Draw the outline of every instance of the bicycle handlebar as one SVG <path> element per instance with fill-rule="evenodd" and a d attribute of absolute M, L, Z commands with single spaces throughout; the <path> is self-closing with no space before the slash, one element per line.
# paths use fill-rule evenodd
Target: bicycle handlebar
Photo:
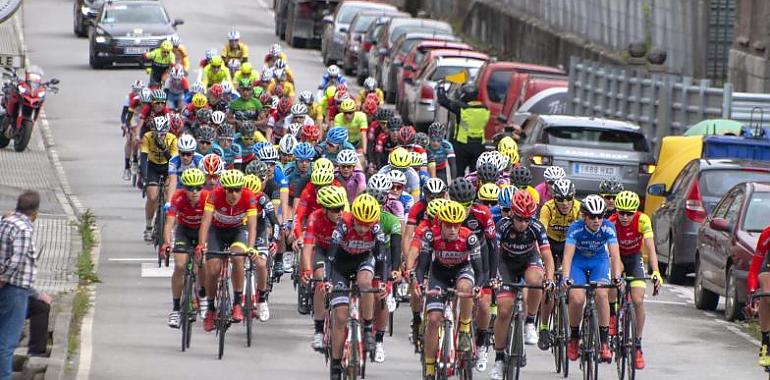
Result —
<path fill-rule="evenodd" d="M 501 286 L 505 286 L 517 289 L 536 289 L 543 290 L 545 286 L 541 285 L 532 285 L 516 283 L 506 282 L 501 282 L 500 284 Z"/>
<path fill-rule="evenodd" d="M 569 287 L 572 289 L 613 289 L 617 288 L 617 285 L 612 284 L 608 284 L 592 282 L 584 285 L 574 285 L 574 284 Z"/>
<path fill-rule="evenodd" d="M 440 296 L 448 297 L 469 298 L 473 298 L 477 295 L 473 292 L 460 292 L 453 288 L 447 288 L 446 290 L 438 289 L 425 290 L 424 293 L 425 296 Z"/>

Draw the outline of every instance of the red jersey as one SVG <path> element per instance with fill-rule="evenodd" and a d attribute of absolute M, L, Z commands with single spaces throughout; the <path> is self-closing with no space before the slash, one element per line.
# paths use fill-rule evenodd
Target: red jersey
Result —
<path fill-rule="evenodd" d="M 758 276 L 762 269 L 761 268 L 767 253 L 770 248 L 770 226 L 767 226 L 759 236 L 756 249 L 752 259 L 747 281 L 747 289 L 750 294 L 756 292 L 759 286 Z"/>
<path fill-rule="evenodd" d="M 308 218 L 307 228 L 304 233 L 303 242 L 305 244 L 312 244 L 316 245 L 322 249 L 327 251 L 330 250 L 332 234 L 337 224 L 332 222 L 327 218 L 323 209 L 319 209 L 312 212 Z"/>
<path fill-rule="evenodd" d="M 427 217 L 426 210 L 427 212 L 427 202 L 424 200 L 422 200 L 417 202 L 410 208 L 407 219 L 407 225 L 418 225 L 421 221 Z"/>
<path fill-rule="evenodd" d="M 432 254 L 432 258 L 433 262 L 447 268 L 451 268 L 469 263 L 475 258 L 480 257 L 480 246 L 478 237 L 472 231 L 465 227 L 460 227 L 457 240 L 451 241 L 447 241 L 441 235 L 441 227 L 437 225 L 426 231 L 422 239 L 421 250 L 421 254 Z"/>
<path fill-rule="evenodd" d="M 413 239 L 411 243 L 410 247 L 415 248 L 419 248 L 423 237 L 426 231 L 427 231 L 434 227 L 439 226 L 438 220 L 437 218 L 431 219 L 426 218 L 422 219 L 416 227 Z"/>
<path fill-rule="evenodd" d="M 481 204 L 472 204 L 469 211 L 469 215 L 463 225 L 472 231 L 480 239 L 486 238 L 487 239 L 495 239 L 496 237 L 495 224 L 488 206 Z M 484 243 L 482 240 L 482 246 Z"/>
<path fill-rule="evenodd" d="M 252 192 L 248 189 L 244 187 L 241 191 L 241 196 L 237 203 L 233 205 L 229 204 L 226 199 L 226 192 L 224 188 L 220 186 L 208 194 L 204 210 L 213 212 L 212 226 L 222 229 L 230 229 L 242 227 L 245 219 L 249 216 L 256 216 L 257 212 L 256 200 Z"/>
<path fill-rule="evenodd" d="M 134 112 L 135 110 L 140 109 L 142 108 L 142 104 L 140 96 L 132 92 L 128 95 L 128 109 L 130 112 Z"/>
<path fill-rule="evenodd" d="M 163 106 L 165 107 L 160 112 L 156 113 L 152 111 L 152 107 L 148 104 L 149 105 L 144 105 L 141 112 L 141 116 L 140 117 L 145 120 L 148 120 L 153 117 L 158 116 L 163 116 L 168 115 L 170 111 L 167 106 Z"/>
<path fill-rule="evenodd" d="M 307 217 L 316 210 L 320 209 L 321 207 L 317 202 L 317 198 L 316 189 L 312 182 L 308 182 L 303 189 L 301 193 L 299 202 L 295 211 L 294 228 L 294 236 L 298 238 L 301 236 L 302 228 L 306 226 L 304 222 Z M 334 179 L 331 185 L 343 188 L 345 187 L 336 179 Z"/>
<path fill-rule="evenodd" d="M 332 243 L 336 245 L 343 251 L 350 255 L 356 255 L 373 252 L 377 242 L 385 244 L 386 240 L 384 233 L 379 223 L 373 225 L 366 233 L 362 234 L 357 233 L 353 227 L 353 217 L 351 213 L 345 212 L 332 233 Z"/>
<path fill-rule="evenodd" d="M 179 189 L 174 192 L 171 199 L 171 206 L 167 212 L 167 216 L 170 218 L 176 218 L 177 223 L 185 227 L 195 229 L 199 229 L 206 201 L 209 193 L 205 190 L 201 190 L 199 201 L 195 204 L 191 204 L 184 189 Z"/>

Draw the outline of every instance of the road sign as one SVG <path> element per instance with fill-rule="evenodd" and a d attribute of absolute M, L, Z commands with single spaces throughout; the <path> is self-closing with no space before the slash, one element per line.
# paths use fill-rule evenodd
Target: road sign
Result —
<path fill-rule="evenodd" d="M 0 54 L 0 67 L 13 68 L 19 68 L 23 66 L 23 57 L 19 55 Z"/>

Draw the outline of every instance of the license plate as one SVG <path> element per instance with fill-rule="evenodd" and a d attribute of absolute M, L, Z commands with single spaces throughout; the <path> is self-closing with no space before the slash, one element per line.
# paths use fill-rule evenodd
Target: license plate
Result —
<path fill-rule="evenodd" d="M 599 165 L 589 164 L 577 163 L 573 165 L 573 173 L 581 175 L 597 175 L 605 177 L 617 177 L 618 173 L 618 167 L 612 166 Z"/>
<path fill-rule="evenodd" d="M 147 48 L 143 47 L 126 47 L 124 51 L 126 55 L 127 54 L 135 55 L 139 55 L 143 54 L 147 52 Z"/>

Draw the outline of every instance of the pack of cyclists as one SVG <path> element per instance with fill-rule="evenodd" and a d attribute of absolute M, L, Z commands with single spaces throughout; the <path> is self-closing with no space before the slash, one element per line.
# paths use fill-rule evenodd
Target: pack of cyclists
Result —
<path fill-rule="evenodd" d="M 120 117 L 125 139 L 123 178 L 142 190 L 145 201 L 145 241 L 160 235 L 159 256 L 173 255 L 172 308 L 167 324 L 179 329 L 182 280 L 189 255 L 193 255 L 198 278 L 195 305 L 201 312 L 205 332 L 215 330 L 217 285 L 222 263 L 212 257 L 223 252 L 246 254 L 232 257 L 232 323 L 242 322 L 246 303 L 261 322 L 270 320 L 268 281 L 289 272 L 311 289 L 312 349 L 328 353 L 331 379 L 341 379 L 351 297 L 334 289 L 377 290 L 360 294 L 360 316 L 364 347 L 378 363 L 386 360 L 384 338 L 397 289 L 404 285 L 412 314 L 410 337 L 420 348 L 424 378 L 434 379 L 437 371 L 436 352 L 444 314 L 443 293 L 471 294 L 457 299 L 457 353 L 470 353 L 476 371 L 485 372 L 492 357 L 491 379 L 502 379 L 516 291 L 524 292 L 524 343 L 548 350 L 552 344 L 549 323 L 556 292 L 568 291 L 570 331 L 566 356 L 573 361 L 580 357 L 580 323 L 587 291 L 575 287 L 592 283 L 625 286 L 624 277 L 639 279 L 629 283 L 638 323 L 632 366 L 644 369 L 643 342 L 645 279 L 650 279 L 656 291 L 662 286 L 649 217 L 640 211 L 640 195 L 624 190 L 621 181 L 608 178 L 591 194 L 580 200 L 565 170 L 555 165 L 544 170 L 545 182 L 534 184 L 529 169 L 520 162 L 516 140 L 507 136 L 481 155 L 468 173 L 458 172 L 446 126 L 436 122 L 420 133 L 384 104 L 382 92 L 373 78 L 366 79 L 360 93 L 353 95 L 338 66 L 327 67 L 314 96 L 311 90 L 295 90 L 288 57 L 278 44 L 270 46 L 259 69 L 237 30 L 230 31 L 224 49 L 208 49 L 199 64 L 202 76 L 190 85 L 188 54 L 177 37 L 146 55 L 151 64 L 149 82 L 134 81 Z M 613 359 L 608 343 L 617 330 L 618 297 L 614 290 L 598 288 L 595 294 L 600 336 L 599 356 L 604 362 Z M 252 260 L 257 278 L 253 285 L 244 282 L 246 260 Z M 157 232 L 154 220 L 164 214 L 166 223 Z M 254 286 L 253 299 L 244 299 L 244 287 Z M 532 288 L 520 291 L 510 284 L 525 284 Z M 290 251 L 296 264 L 282 259 Z"/>

